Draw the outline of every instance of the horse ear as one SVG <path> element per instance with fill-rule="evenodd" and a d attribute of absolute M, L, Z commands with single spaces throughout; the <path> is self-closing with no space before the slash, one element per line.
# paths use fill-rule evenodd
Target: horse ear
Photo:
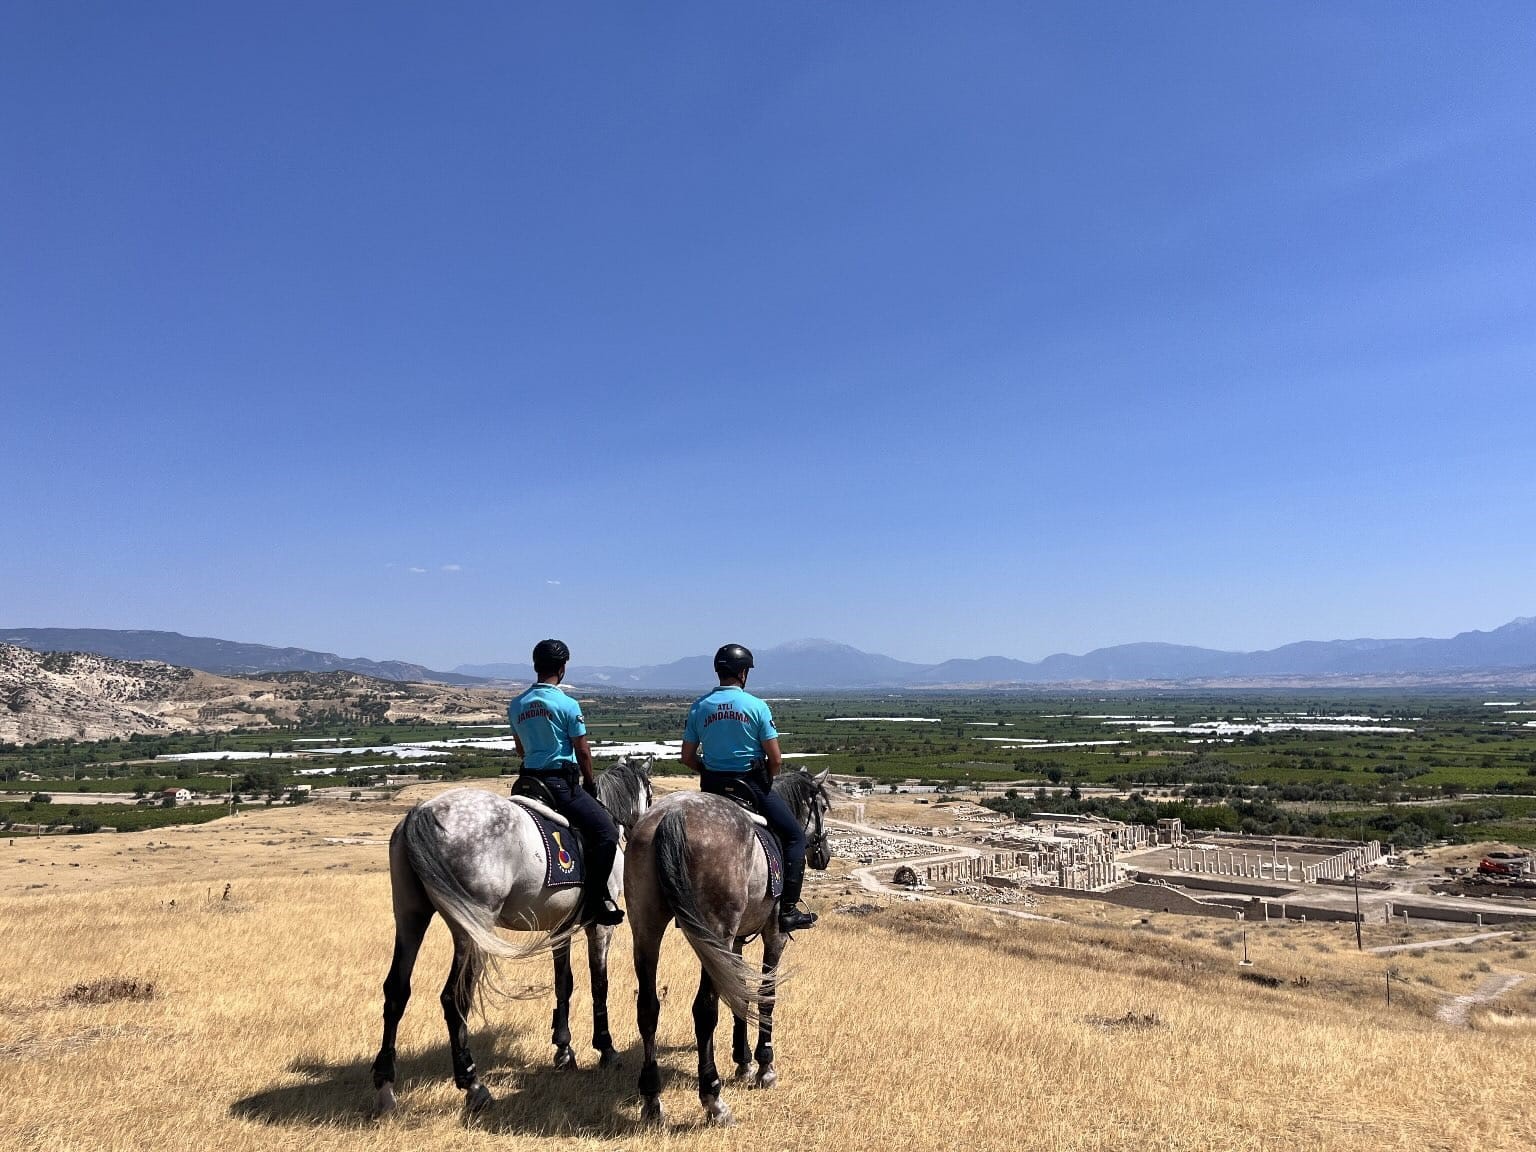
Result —
<path fill-rule="evenodd" d="M 826 768 L 818 775 L 814 779 L 817 784 L 824 784 L 828 778 L 830 773 L 830 768 Z"/>

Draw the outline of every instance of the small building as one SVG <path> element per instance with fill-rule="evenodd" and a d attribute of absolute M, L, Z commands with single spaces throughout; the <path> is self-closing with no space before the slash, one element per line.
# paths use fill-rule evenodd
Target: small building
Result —
<path fill-rule="evenodd" d="M 162 802 L 168 801 L 173 805 L 180 805 L 190 803 L 192 799 L 192 794 L 188 789 L 172 787 L 164 789 L 161 794 Z"/>

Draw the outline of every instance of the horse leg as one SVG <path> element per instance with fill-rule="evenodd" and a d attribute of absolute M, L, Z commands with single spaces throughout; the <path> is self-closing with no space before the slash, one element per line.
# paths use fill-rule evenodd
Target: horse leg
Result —
<path fill-rule="evenodd" d="M 778 1080 L 774 1062 L 773 1033 L 773 1016 L 776 991 L 776 968 L 782 956 L 787 939 L 786 934 L 773 930 L 764 934 L 763 973 L 762 992 L 766 998 L 759 1010 L 759 1037 L 754 1055 L 759 1067 L 754 1083 L 757 1088 L 774 1088 Z"/>
<path fill-rule="evenodd" d="M 479 1079 L 469 1044 L 468 1014 L 473 1001 L 474 991 L 481 975 L 479 958 L 472 955 L 468 944 L 455 936 L 453 962 L 440 998 L 448 1031 L 456 1086 L 466 1093 L 466 1111 L 473 1115 L 492 1103 L 492 1096 Z"/>
<path fill-rule="evenodd" d="M 571 961 L 571 948 L 568 940 L 555 946 L 553 954 L 556 1003 L 552 1021 L 552 1042 L 555 1046 L 554 1067 L 558 1070 L 576 1069 L 577 1063 L 571 1043 L 571 1034 L 569 1026 L 569 1012 L 574 983 Z"/>
<path fill-rule="evenodd" d="M 608 1009 L 608 955 L 613 931 L 612 927 L 594 924 L 587 927 L 587 940 L 589 973 L 593 1005 L 593 1027 L 592 1046 L 599 1054 L 599 1068 L 617 1068 L 620 1064 L 619 1054 L 614 1047 L 609 1028 Z"/>
<path fill-rule="evenodd" d="M 660 932 L 642 934 L 637 928 L 633 945 L 637 985 L 637 1024 L 643 1044 L 643 1062 L 638 1085 L 642 1100 L 641 1121 L 659 1125 L 665 1120 L 660 1097 L 662 1084 L 657 1057 L 656 1034 L 659 1020 L 660 1002 L 655 985 L 660 946 Z"/>
<path fill-rule="evenodd" d="M 431 905 L 427 904 L 424 911 L 414 909 L 412 914 L 398 916 L 392 962 L 384 984 L 384 1020 L 381 1046 L 372 1067 L 373 1084 L 376 1090 L 376 1112 L 381 1115 L 394 1111 L 397 1105 L 394 1089 L 396 1077 L 395 1061 L 397 1029 L 411 995 L 411 977 L 421 944 L 432 914 Z"/>
<path fill-rule="evenodd" d="M 734 1116 L 720 1098 L 722 1083 L 717 1071 L 714 1054 L 714 1032 L 718 1019 L 718 997 L 712 980 L 707 970 L 701 969 L 700 985 L 692 1009 L 694 1018 L 698 1059 L 698 1085 L 700 1100 L 709 1123 L 722 1126 L 734 1123 Z"/>
<path fill-rule="evenodd" d="M 745 1018 L 733 1014 L 732 1056 L 735 1066 L 735 1079 L 744 1079 L 751 1073 L 751 1052 L 748 1041 L 748 1024 Z M 734 942 L 733 951 L 737 956 L 741 955 L 746 941 L 738 936 Z"/>

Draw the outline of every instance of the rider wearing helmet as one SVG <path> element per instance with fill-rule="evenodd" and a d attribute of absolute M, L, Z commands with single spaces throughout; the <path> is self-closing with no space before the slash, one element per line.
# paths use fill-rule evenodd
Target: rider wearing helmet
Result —
<path fill-rule="evenodd" d="M 612 818 L 596 799 L 596 784 L 583 716 L 578 702 L 559 688 L 571 653 L 562 641 L 547 639 L 536 644 L 532 656 L 537 682 L 510 702 L 508 713 L 517 749 L 523 759 L 522 776 L 533 777 L 547 789 L 559 811 L 582 838 L 585 851 L 584 921 L 610 926 L 621 923 L 625 915 L 611 900 L 607 889 L 618 846 L 618 831 Z"/>
<path fill-rule="evenodd" d="M 718 649 L 713 662 L 720 686 L 694 703 L 688 715 L 682 745 L 682 762 L 701 775 L 701 791 L 730 795 L 744 789 L 752 795 L 756 807 L 779 838 L 783 850 L 784 882 L 778 923 L 782 932 L 809 927 L 817 921 L 816 914 L 797 908 L 803 887 L 806 846 L 805 831 L 787 803 L 771 790 L 772 779 L 779 773 L 782 761 L 777 732 L 767 703 L 745 691 L 749 670 L 754 666 L 751 652 L 742 645 L 728 644 Z"/>

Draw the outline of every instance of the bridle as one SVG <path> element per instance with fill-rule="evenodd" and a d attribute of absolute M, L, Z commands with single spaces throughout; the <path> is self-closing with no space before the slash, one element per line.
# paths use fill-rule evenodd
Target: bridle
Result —
<path fill-rule="evenodd" d="M 821 802 L 824 798 L 822 788 L 818 785 L 815 793 L 809 799 L 813 820 L 813 829 L 807 829 L 810 846 L 809 857 L 829 862 L 831 857 L 827 831 L 824 824 L 824 810 Z M 824 868 L 828 865 L 824 862 L 820 867 Z"/>

